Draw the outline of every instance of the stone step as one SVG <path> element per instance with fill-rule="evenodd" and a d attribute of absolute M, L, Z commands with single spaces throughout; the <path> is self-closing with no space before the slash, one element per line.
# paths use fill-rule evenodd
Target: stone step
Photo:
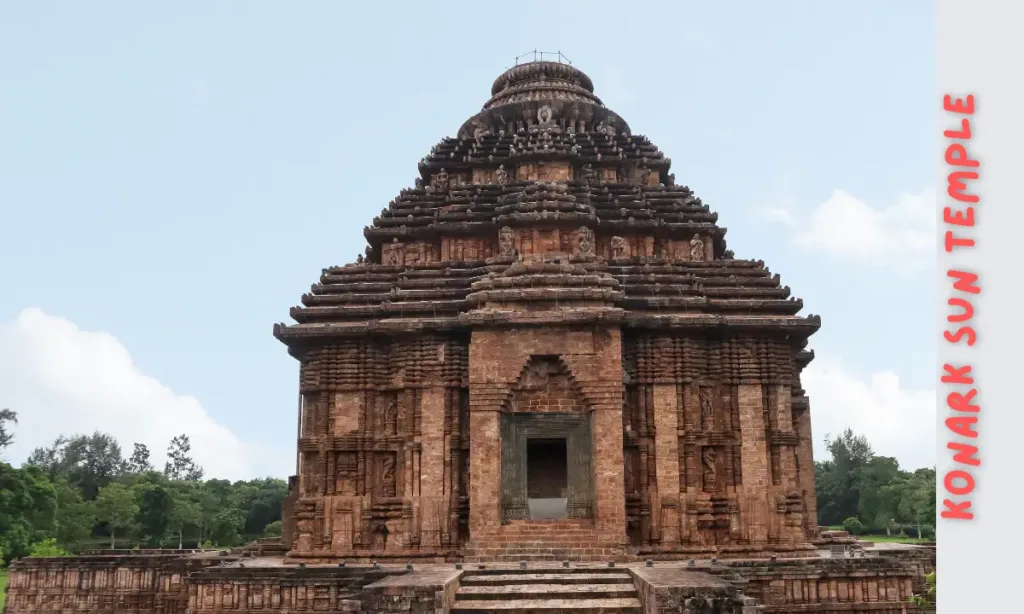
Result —
<path fill-rule="evenodd" d="M 545 571 L 539 570 L 526 570 L 521 573 L 513 573 L 513 570 L 495 570 L 491 573 L 480 573 L 488 570 L 471 571 L 462 576 L 460 581 L 463 586 L 521 584 L 548 584 L 552 583 L 575 584 L 623 584 L 633 582 L 630 574 L 626 572 L 610 573 L 602 573 L 591 570 L 576 570 L 570 569 Z"/>
<path fill-rule="evenodd" d="M 555 614 L 563 612 L 574 614 L 638 614 L 642 611 L 640 601 L 636 598 L 616 598 L 612 599 L 521 599 L 456 601 L 451 611 L 466 614 L 493 612 L 513 612 L 531 614 Z"/>
<path fill-rule="evenodd" d="M 514 563 L 525 561 L 529 563 L 536 562 L 561 562 L 567 560 L 574 562 L 605 562 L 609 561 L 624 562 L 631 560 L 629 556 L 620 550 L 600 550 L 593 552 L 583 551 L 576 549 L 549 549 L 551 550 L 526 552 L 518 551 L 495 551 L 468 553 L 462 558 L 465 563 L 487 563 L 491 562 Z"/>
<path fill-rule="evenodd" d="M 546 599 L 573 600 L 586 599 L 611 599 L 637 597 L 636 590 L 632 583 L 624 584 L 573 584 L 550 583 L 546 584 L 526 584 L 491 586 L 461 586 L 457 593 L 457 600 L 475 600 Z"/>
<path fill-rule="evenodd" d="M 571 557 L 583 555 L 602 556 L 620 554 L 625 554 L 621 549 L 608 547 L 573 547 L 555 544 L 551 544 L 543 546 L 513 547 L 505 548 L 497 547 L 475 548 L 467 549 L 464 553 L 466 557 L 482 557 L 499 555 L 509 557 L 521 555 L 547 555 Z"/>

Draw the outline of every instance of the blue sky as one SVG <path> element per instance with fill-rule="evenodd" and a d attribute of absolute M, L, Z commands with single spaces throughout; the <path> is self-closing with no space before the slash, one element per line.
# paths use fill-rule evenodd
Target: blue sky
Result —
<path fill-rule="evenodd" d="M 750 2 L 514 3 L 177 2 L 172 4 L 19 2 L 0 5 L 0 403 L 23 414 L 10 461 L 63 432 L 101 429 L 161 451 L 174 433 L 188 431 L 208 472 L 233 477 L 289 473 L 293 457 L 298 365 L 270 333 L 326 266 L 350 261 L 363 250 L 362 228 L 415 177 L 417 160 L 485 103 L 493 79 L 528 49 L 559 50 L 591 76 L 603 101 L 672 158 L 678 183 L 689 185 L 717 212 L 737 256 L 763 259 L 824 323 L 812 342 L 819 359 L 807 376 L 816 440 L 849 424 L 908 467 L 934 463 L 933 309 L 935 108 L 931 2 Z"/>

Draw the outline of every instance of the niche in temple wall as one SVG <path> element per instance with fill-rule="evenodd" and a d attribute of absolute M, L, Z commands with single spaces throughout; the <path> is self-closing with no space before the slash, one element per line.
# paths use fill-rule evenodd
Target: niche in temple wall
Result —
<path fill-rule="evenodd" d="M 397 453 L 388 451 L 387 452 L 374 452 L 374 495 L 378 498 L 393 498 L 397 496 L 398 488 L 398 478 Z"/>
<path fill-rule="evenodd" d="M 336 493 L 340 495 L 349 496 L 354 496 L 361 495 L 357 488 L 358 478 L 358 457 L 356 452 L 341 452 L 337 454 L 336 467 Z"/>
<path fill-rule="evenodd" d="M 660 242 L 661 256 L 670 260 L 688 262 L 698 261 L 703 262 L 713 261 L 711 238 L 705 235 L 696 234 L 689 238 L 683 239 L 665 239 Z"/>
<path fill-rule="evenodd" d="M 400 266 L 425 264 L 436 262 L 439 258 L 437 247 L 432 243 L 419 241 L 415 242 L 404 243 L 395 238 L 392 242 L 383 244 L 381 248 L 381 263 L 390 266 Z"/>
<path fill-rule="evenodd" d="M 400 414 L 398 392 L 390 391 L 378 394 L 372 417 L 372 422 L 369 429 L 375 438 L 395 437 L 398 433 Z"/>
<path fill-rule="evenodd" d="M 596 252 L 609 259 L 620 259 L 636 257 L 652 257 L 656 255 L 656 242 L 654 236 L 630 235 L 616 235 L 614 236 L 602 236 L 597 239 L 598 247 Z"/>
<path fill-rule="evenodd" d="M 490 241 L 484 239 L 472 237 L 444 237 L 441 241 L 440 249 L 441 259 L 445 261 L 468 262 L 483 260 L 490 257 L 495 253 L 496 245 L 492 245 Z"/>
<path fill-rule="evenodd" d="M 533 162 L 519 165 L 516 169 L 516 178 L 520 181 L 549 182 L 567 182 L 570 178 L 571 168 L 568 162 Z"/>

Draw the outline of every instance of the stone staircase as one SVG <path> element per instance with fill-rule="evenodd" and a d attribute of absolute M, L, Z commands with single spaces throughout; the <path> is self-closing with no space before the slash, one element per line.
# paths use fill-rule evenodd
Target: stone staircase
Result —
<path fill-rule="evenodd" d="M 462 577 L 452 611 L 461 614 L 496 612 L 521 612 L 537 614 L 553 614 L 563 612 L 573 614 L 639 614 L 643 609 L 631 575 L 627 570 L 619 568 L 578 567 L 574 568 L 547 567 L 520 569 L 499 568 L 467 570 Z"/>
<path fill-rule="evenodd" d="M 589 521 L 569 520 L 547 521 L 519 521 L 504 525 L 491 533 L 475 534 L 465 549 L 464 560 L 468 562 L 504 562 L 607 561 L 624 561 L 630 559 L 623 544 L 614 543 L 600 536 Z"/>

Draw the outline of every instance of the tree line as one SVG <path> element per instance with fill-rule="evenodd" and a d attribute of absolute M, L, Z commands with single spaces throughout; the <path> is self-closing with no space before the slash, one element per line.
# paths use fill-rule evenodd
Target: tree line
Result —
<path fill-rule="evenodd" d="M 855 534 L 867 533 L 878 535 L 905 534 L 909 536 L 930 539 L 934 538 L 936 518 L 936 473 L 934 468 L 922 468 L 911 471 L 902 470 L 895 458 L 875 455 L 868 440 L 848 429 L 836 437 L 827 438 L 826 445 L 830 458 L 814 463 L 819 526 L 841 526 Z"/>
<path fill-rule="evenodd" d="M 188 435 L 180 435 L 170 440 L 165 466 L 159 471 L 151 464 L 149 448 L 137 442 L 126 459 L 117 441 L 110 434 L 98 433 L 58 438 L 49 446 L 35 449 L 21 468 L 0 462 L 0 553 L 5 561 L 28 555 L 54 555 L 101 547 L 235 547 L 261 535 L 280 535 L 282 503 L 288 493 L 285 481 L 271 478 L 232 482 L 220 479 L 204 479 L 204 471 L 192 458 Z M 848 430 L 826 441 L 829 458 L 815 463 L 816 491 L 819 525 L 842 526 L 854 533 L 901 534 L 932 539 L 936 516 L 936 480 L 934 467 L 904 471 L 894 458 L 875 455 L 867 439 Z M 0 453 L 13 442 L 17 413 L 4 408 L 0 412 Z"/>
<path fill-rule="evenodd" d="M 228 547 L 240 545 L 258 536 L 280 535 L 282 503 L 288 493 L 285 481 L 271 478 L 234 482 L 220 479 L 204 479 L 204 471 L 193 459 L 188 435 L 173 437 L 167 448 L 167 461 L 160 471 L 151 464 L 149 448 L 137 442 L 126 459 L 115 437 L 98 431 L 91 435 L 59 436 L 51 445 L 35 449 L 21 468 L 0 462 L 0 554 L 5 562 L 24 556 L 55 556 L 95 548 Z M 5 408 L 0 411 L 0 453 L 12 443 L 18 414 Z"/>

